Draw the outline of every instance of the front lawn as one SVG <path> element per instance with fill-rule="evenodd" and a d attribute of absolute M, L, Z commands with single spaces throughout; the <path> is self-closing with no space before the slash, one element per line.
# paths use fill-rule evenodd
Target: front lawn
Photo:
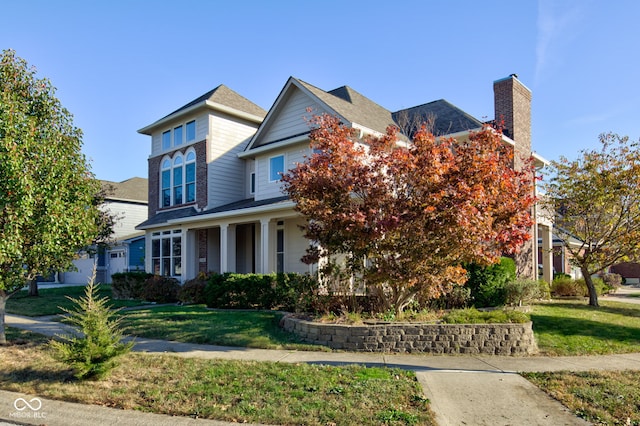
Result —
<path fill-rule="evenodd" d="M 201 305 L 189 306 L 167 306 L 152 308 L 139 309 L 123 312 L 124 319 L 123 324 L 125 334 L 155 339 L 159 339 L 191 343 L 271 349 L 330 350 L 322 346 L 298 343 L 295 336 L 282 330 L 278 324 L 282 314 L 271 311 L 251 311 L 211 310 Z"/>
<path fill-rule="evenodd" d="M 30 297 L 27 291 L 20 291 L 9 298 L 6 305 L 6 312 L 12 314 L 35 317 L 61 314 L 64 312 L 58 307 L 73 308 L 75 304 L 66 297 L 68 296 L 76 299 L 85 295 L 85 286 L 70 286 L 66 287 L 43 289 L 39 289 L 39 297 Z M 144 303 L 138 300 L 117 300 L 111 299 L 111 285 L 100 284 L 98 294 L 99 298 L 106 297 L 110 299 L 109 304 L 115 308 L 124 307 L 137 306 Z"/>
<path fill-rule="evenodd" d="M 568 408 L 575 414 L 590 422 L 600 425 L 640 425 L 640 400 L 639 371 L 588 371 L 584 372 L 523 373 L 522 375 Z"/>
<path fill-rule="evenodd" d="M 0 388 L 48 398 L 170 415 L 214 419 L 242 423 L 247 422 L 280 425 L 434 425 L 433 415 L 413 372 L 397 369 L 355 366 L 337 367 L 319 365 L 191 359 L 168 355 L 128 354 L 106 380 L 78 382 L 66 367 L 50 358 L 43 337 L 9 328 L 9 339 L 20 343 L 0 348 Z M 49 412 L 48 419 L 69 414 Z"/>
<path fill-rule="evenodd" d="M 547 355 L 589 355 L 640 352 L 640 305 L 606 301 L 600 301 L 601 306 L 597 308 L 590 307 L 583 301 L 555 301 L 547 303 L 535 305 L 531 316 L 535 336 L 541 353 Z"/>

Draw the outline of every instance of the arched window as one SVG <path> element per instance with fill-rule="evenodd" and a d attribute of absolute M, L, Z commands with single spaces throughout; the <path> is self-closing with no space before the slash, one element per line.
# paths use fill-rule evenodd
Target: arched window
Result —
<path fill-rule="evenodd" d="M 189 203 L 195 201 L 196 191 L 196 187 L 195 183 L 196 179 L 196 157 L 195 152 L 189 151 L 186 156 L 185 167 L 185 192 L 186 198 L 185 202 Z"/>
<path fill-rule="evenodd" d="M 196 152 L 190 149 L 184 157 L 181 153 L 176 153 L 173 158 L 167 158 L 162 161 L 161 170 L 161 207 L 167 207 L 195 202 L 196 176 L 195 170 L 196 160 Z"/>
<path fill-rule="evenodd" d="M 174 205 L 183 204 L 183 159 L 181 155 L 175 157 L 173 164 L 173 187 Z"/>
<path fill-rule="evenodd" d="M 161 202 L 161 207 L 169 207 L 171 204 L 171 162 L 168 158 L 162 161 L 161 176 L 161 195 L 162 193 Z"/>

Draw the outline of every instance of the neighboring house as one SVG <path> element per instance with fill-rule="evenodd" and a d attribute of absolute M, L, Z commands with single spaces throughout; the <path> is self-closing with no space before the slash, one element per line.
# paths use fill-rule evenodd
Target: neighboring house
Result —
<path fill-rule="evenodd" d="M 97 262 L 96 281 L 106 283 L 111 283 L 111 275 L 120 272 L 145 269 L 145 233 L 135 229 L 136 225 L 147 218 L 148 206 L 148 181 L 144 178 L 135 177 L 121 182 L 100 181 L 106 194 L 105 200 L 101 208 L 110 213 L 115 220 L 113 228 L 112 241 L 106 250 L 96 249 L 80 253 L 79 258 L 73 261 L 75 269 L 58 275 L 60 280 L 67 283 L 86 283 L 92 273 L 94 262 Z"/>
<path fill-rule="evenodd" d="M 552 256 L 553 274 L 560 273 L 568 274 L 574 279 L 578 279 L 582 277 L 580 269 L 570 263 L 571 255 L 563 241 L 557 238 L 555 234 L 552 234 Z M 538 255 L 541 260 L 544 257 L 542 245 L 542 238 L 538 238 Z M 577 239 L 573 239 L 568 243 L 577 248 L 581 246 L 581 241 Z M 539 275 L 542 275 L 542 265 L 539 265 Z"/>
<path fill-rule="evenodd" d="M 327 92 L 293 77 L 287 82 L 268 112 L 222 85 L 138 131 L 151 137 L 151 154 L 149 158 L 149 217 L 136 228 L 146 231 L 146 271 L 175 277 L 183 281 L 206 271 L 247 273 L 296 272 L 311 272 L 310 266 L 299 261 L 310 243 L 303 236 L 299 226 L 305 223 L 281 188 L 280 175 L 310 154 L 308 118 L 313 114 L 327 113 L 338 116 L 343 123 L 359 130 L 363 134 L 384 134 L 388 125 L 396 125 L 405 131 L 407 124 L 428 120 L 434 134 L 465 139 L 470 131 L 480 129 L 483 123 L 443 99 L 393 113 L 346 86 Z M 534 156 L 539 167 L 545 162 L 531 152 L 531 92 L 513 76 L 494 82 L 496 120 L 504 120 L 504 142 L 512 146 L 519 155 Z M 521 275 L 534 277 L 538 262 L 534 243 L 537 231 L 534 226 L 531 240 L 517 261 Z"/>

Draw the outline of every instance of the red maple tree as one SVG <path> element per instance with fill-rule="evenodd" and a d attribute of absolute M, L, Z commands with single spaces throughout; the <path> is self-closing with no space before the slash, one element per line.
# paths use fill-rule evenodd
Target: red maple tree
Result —
<path fill-rule="evenodd" d="M 468 277 L 462 265 L 470 262 L 488 264 L 497 262 L 502 254 L 515 254 L 529 237 L 532 223 L 530 212 L 534 201 L 534 169 L 530 159 L 524 159 L 524 166 L 514 169 L 513 148 L 503 143 L 501 132 L 487 125 L 464 140 L 434 137 L 423 125 L 410 142 L 403 139 L 395 127 L 389 127 L 385 136 L 359 139 L 355 130 L 344 125 L 334 116 L 314 116 L 310 138 L 313 153 L 283 176 L 284 189 L 296 204 L 296 209 L 307 218 L 304 235 L 314 243 L 303 259 L 307 263 L 321 262 L 320 272 L 325 280 L 338 276 L 355 288 L 380 296 L 384 309 L 400 312 L 419 294 L 425 298 L 436 298 L 451 291 L 454 285 L 463 285 Z"/>

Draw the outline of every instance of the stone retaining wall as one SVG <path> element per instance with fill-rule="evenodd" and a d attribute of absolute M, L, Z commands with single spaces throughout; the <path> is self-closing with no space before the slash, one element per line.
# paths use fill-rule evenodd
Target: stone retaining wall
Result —
<path fill-rule="evenodd" d="M 285 330 L 295 334 L 305 342 L 327 346 L 333 349 L 373 352 L 422 352 L 438 354 L 479 354 L 502 355 L 528 355 L 537 352 L 537 346 L 534 339 L 531 322 L 520 324 L 416 324 L 412 323 L 392 324 L 356 325 L 326 324 L 302 320 L 291 316 L 285 316 L 281 324 Z"/>

